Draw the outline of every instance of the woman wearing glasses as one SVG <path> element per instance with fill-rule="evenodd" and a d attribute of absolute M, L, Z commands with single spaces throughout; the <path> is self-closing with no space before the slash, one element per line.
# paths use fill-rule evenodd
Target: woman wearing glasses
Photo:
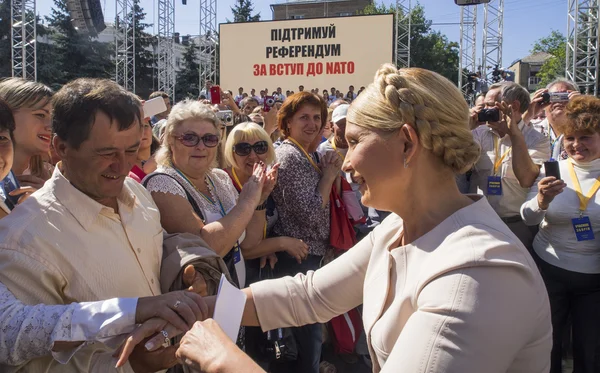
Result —
<path fill-rule="evenodd" d="M 170 233 L 194 233 L 202 237 L 215 252 L 222 256 L 230 269 L 230 274 L 240 287 L 245 287 L 245 266 L 242 250 L 247 247 L 253 247 L 261 240 L 265 223 L 264 203 L 275 183 L 275 170 L 268 173 L 265 164 L 259 163 L 254 166 L 251 174 L 239 195 L 227 173 L 215 167 L 217 147 L 221 140 L 219 128 L 220 122 L 210 107 L 196 101 L 185 100 L 173 107 L 165 127 L 163 143 L 156 157 L 158 170 L 144 179 L 143 183 L 151 193 L 159 209 L 163 228 Z"/>

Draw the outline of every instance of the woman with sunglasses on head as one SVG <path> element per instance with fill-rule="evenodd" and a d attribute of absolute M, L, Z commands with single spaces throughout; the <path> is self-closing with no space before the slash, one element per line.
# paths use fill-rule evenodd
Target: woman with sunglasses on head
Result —
<path fill-rule="evenodd" d="M 239 194 L 225 171 L 216 168 L 217 147 L 220 141 L 220 122 L 210 107 L 196 101 L 186 100 L 174 106 L 167 121 L 162 146 L 155 157 L 159 166 L 156 172 L 147 176 L 142 182 L 151 193 L 160 211 L 162 227 L 169 233 L 191 233 L 199 235 L 206 241 L 210 248 L 223 257 L 230 270 L 232 277 L 240 287 L 245 287 L 245 268 L 243 250 L 248 247 L 254 247 L 262 238 L 265 221 L 264 204 L 274 185 L 275 170 L 268 172 L 265 163 L 257 163 L 253 168 L 251 175 Z"/>
<path fill-rule="evenodd" d="M 52 137 L 51 126 L 51 100 L 53 93 L 51 89 L 43 84 L 18 78 L 10 78 L 0 82 L 0 96 L 13 110 L 16 127 L 14 133 L 14 156 L 13 171 L 22 186 L 29 186 L 39 189 L 51 175 L 53 167 L 49 164 L 44 162 L 42 157 L 48 157 Z"/>

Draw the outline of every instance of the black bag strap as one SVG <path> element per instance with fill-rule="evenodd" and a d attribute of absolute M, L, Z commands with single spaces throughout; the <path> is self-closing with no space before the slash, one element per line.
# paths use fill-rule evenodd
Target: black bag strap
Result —
<path fill-rule="evenodd" d="M 204 223 L 205 220 L 201 210 L 196 202 L 192 196 L 184 186 L 174 177 L 166 173 L 156 172 L 146 177 L 142 185 L 146 188 L 148 183 L 154 176 L 163 175 L 169 177 L 175 181 L 178 185 L 182 187 L 185 192 L 188 201 L 191 205 L 194 211 L 200 218 Z"/>

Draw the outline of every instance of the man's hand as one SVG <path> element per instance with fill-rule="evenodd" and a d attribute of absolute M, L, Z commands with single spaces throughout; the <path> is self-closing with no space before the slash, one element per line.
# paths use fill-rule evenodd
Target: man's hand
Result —
<path fill-rule="evenodd" d="M 129 358 L 130 365 L 135 373 L 148 373 L 171 368 L 177 364 L 177 359 L 175 355 L 178 346 L 171 346 L 154 351 L 149 351 L 145 348 L 143 343 L 139 343 L 134 349 Z"/>
<path fill-rule="evenodd" d="M 46 181 L 38 177 L 31 175 L 17 175 L 16 177 L 21 187 L 28 186 L 35 188 L 36 190 L 42 188 L 45 182 Z"/>
<path fill-rule="evenodd" d="M 178 291 L 152 297 L 142 297 L 138 299 L 136 310 L 136 323 L 141 323 L 153 318 L 160 318 L 167 321 L 179 330 L 187 331 L 198 320 L 202 320 L 208 317 L 208 307 L 202 297 L 192 292 L 184 291 Z"/>
<path fill-rule="evenodd" d="M 192 265 L 189 265 L 184 269 L 183 278 L 184 285 L 189 287 L 188 290 L 192 292 L 200 295 L 204 297 L 208 295 L 207 284 L 203 276 L 197 271 L 195 269 Z"/>

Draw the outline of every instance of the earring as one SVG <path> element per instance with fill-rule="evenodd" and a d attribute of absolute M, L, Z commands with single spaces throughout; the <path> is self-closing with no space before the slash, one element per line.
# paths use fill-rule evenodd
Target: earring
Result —
<path fill-rule="evenodd" d="M 408 162 L 406 158 L 404 160 L 404 167 L 405 169 L 408 168 Z"/>

